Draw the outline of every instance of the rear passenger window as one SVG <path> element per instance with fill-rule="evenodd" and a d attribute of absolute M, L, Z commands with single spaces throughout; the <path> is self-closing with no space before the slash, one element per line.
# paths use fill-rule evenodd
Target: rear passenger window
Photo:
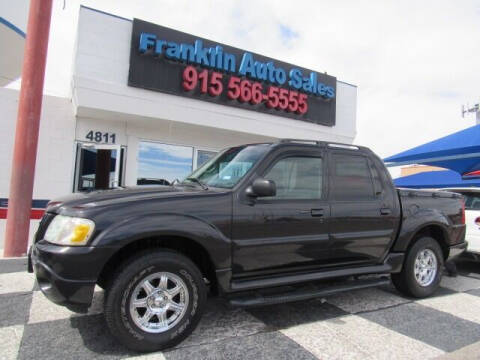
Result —
<path fill-rule="evenodd" d="M 367 200 L 374 199 L 375 197 L 373 184 L 367 158 L 360 156 L 354 156 L 337 154 L 333 154 L 332 158 L 333 162 L 333 170 L 331 186 L 331 193 L 334 200 L 344 201 Z"/>
<path fill-rule="evenodd" d="M 320 199 L 322 196 L 322 158 L 316 157 L 290 157 L 279 160 L 264 176 L 267 180 L 273 180 L 276 185 L 277 193 L 275 197 L 270 197 L 273 199 Z"/>

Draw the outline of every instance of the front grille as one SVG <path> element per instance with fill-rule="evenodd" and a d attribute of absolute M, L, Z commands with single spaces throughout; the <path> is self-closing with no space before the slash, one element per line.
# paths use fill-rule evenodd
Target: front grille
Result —
<path fill-rule="evenodd" d="M 45 213 L 41 220 L 39 224 L 39 226 L 34 238 L 34 243 L 35 243 L 44 238 L 45 233 L 48 227 L 48 226 L 55 216 L 56 214 L 49 213 Z"/>

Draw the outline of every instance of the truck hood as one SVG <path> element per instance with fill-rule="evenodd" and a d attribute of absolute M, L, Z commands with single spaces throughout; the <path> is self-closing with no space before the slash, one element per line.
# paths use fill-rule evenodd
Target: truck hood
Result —
<path fill-rule="evenodd" d="M 78 210 L 104 206 L 141 200 L 169 198 L 183 196 L 202 195 L 218 193 L 218 190 L 205 190 L 198 186 L 135 186 L 108 190 L 97 191 L 85 193 L 76 193 L 54 199 L 49 202 L 46 211 L 57 213 L 64 209 Z"/>

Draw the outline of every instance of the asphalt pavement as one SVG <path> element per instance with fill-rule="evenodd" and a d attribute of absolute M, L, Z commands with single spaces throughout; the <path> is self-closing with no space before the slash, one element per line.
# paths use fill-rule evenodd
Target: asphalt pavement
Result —
<path fill-rule="evenodd" d="M 135 354 L 116 342 L 109 333 L 102 316 L 103 290 L 96 291 L 93 305 L 87 315 L 75 314 L 48 301 L 38 289 L 31 274 L 26 273 L 26 259 L 0 259 L 0 359 L 121 359 L 125 358 L 146 359 L 380 359 L 477 359 L 480 349 L 480 265 L 475 263 L 460 263 L 458 277 L 444 277 L 438 292 L 431 298 L 419 300 L 403 297 L 391 286 L 353 291 L 321 299 L 250 309 L 231 308 L 222 300 L 210 299 L 205 315 L 197 329 L 187 340 L 170 350 L 151 354 Z"/>

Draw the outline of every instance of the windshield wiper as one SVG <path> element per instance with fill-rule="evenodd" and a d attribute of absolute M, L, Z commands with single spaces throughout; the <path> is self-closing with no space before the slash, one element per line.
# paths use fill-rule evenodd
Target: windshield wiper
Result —
<path fill-rule="evenodd" d="M 184 180 L 188 180 L 196 183 L 200 185 L 201 186 L 203 190 L 208 190 L 208 186 L 206 185 L 197 178 L 193 177 L 188 177 Z"/>

